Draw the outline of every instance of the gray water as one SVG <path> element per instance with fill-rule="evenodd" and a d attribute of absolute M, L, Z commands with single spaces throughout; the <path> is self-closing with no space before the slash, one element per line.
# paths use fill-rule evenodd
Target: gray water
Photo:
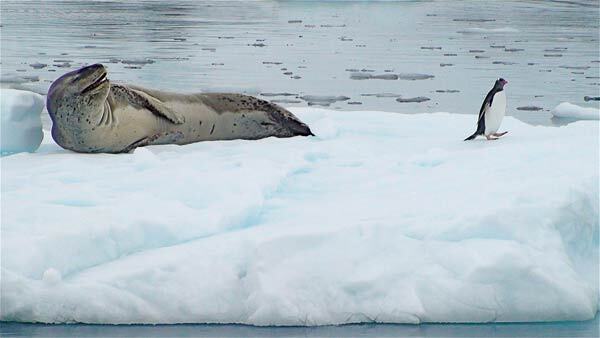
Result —
<path fill-rule="evenodd" d="M 482 324 L 428 324 L 414 325 L 370 324 L 314 327 L 257 327 L 241 325 L 86 325 L 79 324 L 63 325 L 52 325 L 9 323 L 0 323 L 0 336 L 5 337 L 149 337 L 399 337 L 517 337 L 598 337 L 600 322 L 597 315 L 593 320 L 582 322 Z"/>
<path fill-rule="evenodd" d="M 66 71 L 97 62 L 107 65 L 111 80 L 167 90 L 187 92 L 210 91 L 230 91 L 250 93 L 289 106 L 321 105 L 344 110 L 379 110 L 403 113 L 423 113 L 441 111 L 476 114 L 483 99 L 497 77 L 509 79 L 507 113 L 531 124 L 552 125 L 550 110 L 562 101 L 598 107 L 599 101 L 584 102 L 584 96 L 600 96 L 599 15 L 599 0 L 555 1 L 467 1 L 330 2 L 268 1 L 246 2 L 218 1 L 99 1 L 23 1 L 3 0 L 1 4 L 1 81 L 3 86 L 23 88 L 45 93 L 51 82 Z M 426 97 L 431 100 L 418 103 L 397 103 L 398 98 Z M 426 79 L 402 79 L 413 73 L 434 76 Z M 540 111 L 516 110 L 524 106 L 536 106 Z M 363 78 L 377 76 L 392 79 Z"/>

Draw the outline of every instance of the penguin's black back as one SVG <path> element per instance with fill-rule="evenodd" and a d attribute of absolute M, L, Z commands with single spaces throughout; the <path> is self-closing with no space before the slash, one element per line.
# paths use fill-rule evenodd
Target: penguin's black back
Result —
<path fill-rule="evenodd" d="M 478 118 L 478 124 L 476 132 L 472 135 L 465 139 L 465 141 L 474 139 L 477 135 L 483 135 L 485 132 L 485 115 L 492 105 L 493 99 L 496 93 L 504 89 L 498 89 L 495 85 L 488 93 L 485 98 L 481 106 Z"/>

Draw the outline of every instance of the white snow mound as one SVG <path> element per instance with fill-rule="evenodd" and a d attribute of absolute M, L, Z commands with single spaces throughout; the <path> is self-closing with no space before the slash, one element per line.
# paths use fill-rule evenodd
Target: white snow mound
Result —
<path fill-rule="evenodd" d="M 462 141 L 475 127 L 474 117 L 440 113 L 414 116 L 377 112 L 339 112 L 308 108 L 293 111 L 312 128 L 317 137 L 198 143 L 184 146 L 169 145 L 139 148 L 132 154 L 75 154 L 48 142 L 33 154 L 24 153 L 2 158 L 1 321 L 112 323 L 235 323 L 262 325 L 311 325 L 374 322 L 405 323 L 582 320 L 593 318 L 598 309 L 599 152 L 597 122 L 581 121 L 559 128 L 533 127 L 507 116 L 502 129 L 511 133 L 496 141 Z"/>
<path fill-rule="evenodd" d="M 22 152 L 34 152 L 39 146 L 43 137 L 41 117 L 41 113 L 45 105 L 43 96 L 32 92 L 19 90 L 2 88 L 0 92 L 0 151 L 2 154 Z"/>
<path fill-rule="evenodd" d="M 582 120 L 600 120 L 600 109 L 588 107 L 583 107 L 567 102 L 563 102 L 556 107 L 552 112 L 553 116 L 560 118 L 568 118 Z"/>

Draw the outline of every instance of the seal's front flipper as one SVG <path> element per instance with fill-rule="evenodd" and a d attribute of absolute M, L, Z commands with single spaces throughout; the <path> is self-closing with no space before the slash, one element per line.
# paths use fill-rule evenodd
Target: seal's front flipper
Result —
<path fill-rule="evenodd" d="M 156 115 L 166 119 L 175 124 L 183 124 L 185 121 L 185 117 L 172 109 L 166 106 L 163 102 L 156 98 L 142 91 L 135 89 L 129 88 L 129 91 L 135 96 L 135 100 L 137 104 L 149 110 Z"/>
<path fill-rule="evenodd" d="M 176 131 L 174 132 L 168 132 L 160 133 L 150 136 L 142 138 L 134 142 L 122 150 L 123 153 L 127 153 L 132 152 L 135 148 L 149 145 L 172 144 L 176 143 L 185 136 L 181 131 Z"/>

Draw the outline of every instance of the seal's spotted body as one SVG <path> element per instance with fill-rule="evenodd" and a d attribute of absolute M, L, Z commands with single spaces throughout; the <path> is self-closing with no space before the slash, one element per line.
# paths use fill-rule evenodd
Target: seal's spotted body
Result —
<path fill-rule="evenodd" d="M 53 136 L 57 143 L 65 148 L 80 152 L 107 152 L 111 153 L 128 152 L 140 146 L 155 144 L 186 144 L 200 141 L 217 140 L 248 139 L 253 140 L 272 136 L 279 137 L 305 136 L 312 135 L 310 129 L 290 112 L 274 104 L 246 95 L 225 93 L 179 94 L 146 89 L 135 86 L 110 84 L 105 77 L 106 73 L 102 65 L 93 65 L 65 75 L 54 82 L 49 91 L 47 106 L 53 122 Z"/>

